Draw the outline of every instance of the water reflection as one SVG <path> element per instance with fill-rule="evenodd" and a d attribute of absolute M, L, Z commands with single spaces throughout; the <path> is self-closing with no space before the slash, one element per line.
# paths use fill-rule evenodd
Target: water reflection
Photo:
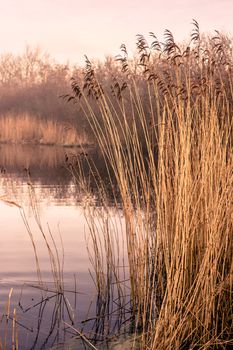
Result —
<path fill-rule="evenodd" d="M 50 203 L 66 205 L 75 205 L 82 200 L 84 195 L 81 184 L 74 182 L 73 175 L 78 173 L 76 171 L 81 163 L 83 173 L 88 179 L 90 183 L 90 191 L 95 194 L 97 187 L 96 179 L 94 172 L 90 172 L 90 163 L 97 174 L 98 173 L 103 181 L 107 184 L 109 179 L 109 174 L 106 169 L 105 161 L 98 149 L 93 147 L 85 149 L 42 146 L 30 146 L 26 145 L 22 146 L 17 145 L 0 145 L 0 198 L 7 195 L 13 198 L 16 198 L 22 202 L 28 203 L 28 186 L 32 184 L 37 197 L 41 201 Z M 111 181 L 113 177 L 111 173 Z"/>
<path fill-rule="evenodd" d="M 93 339 L 100 340 L 100 332 L 104 333 L 104 323 L 106 314 L 116 323 L 123 319 L 123 314 L 119 316 L 122 311 L 122 305 L 119 310 L 117 302 L 111 306 L 111 318 L 107 308 L 102 309 L 102 303 L 98 301 L 95 287 L 90 274 L 94 275 L 93 267 L 90 262 L 87 250 L 87 242 L 88 230 L 81 203 L 87 199 L 81 188 L 74 183 L 69 166 L 69 162 L 82 155 L 83 150 L 77 149 L 65 149 L 60 147 L 0 145 L 0 240 L 0 315 L 3 315 L 0 325 L 0 338 L 4 339 L 3 348 L 12 348 L 12 328 L 18 335 L 20 349 L 48 349 L 54 346 L 61 348 L 63 343 L 77 334 L 68 324 L 82 330 L 88 331 L 92 330 Z M 94 148 L 87 151 L 93 158 L 104 178 L 105 174 L 104 161 Z M 85 349 L 85 343 L 82 338 L 74 344 L 74 349 Z M 83 161 L 84 171 L 88 172 L 88 162 Z M 13 293 L 9 303 L 9 291 L 13 287 Z M 93 181 L 92 188 L 96 185 Z M 60 278 L 60 283 L 55 281 Z M 17 316 L 14 316 L 14 308 Z"/>

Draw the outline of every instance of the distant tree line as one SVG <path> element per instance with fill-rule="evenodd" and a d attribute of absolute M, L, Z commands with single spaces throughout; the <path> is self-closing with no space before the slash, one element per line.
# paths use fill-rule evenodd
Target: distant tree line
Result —
<path fill-rule="evenodd" d="M 25 51 L 22 55 L 4 54 L 0 56 L 0 116 L 9 113 L 15 114 L 22 113 L 27 113 L 39 116 L 43 118 L 48 118 L 61 119 L 74 117 L 74 112 L 71 107 L 67 107 L 59 98 L 60 95 L 69 89 L 69 81 L 71 72 L 71 68 L 68 64 L 66 65 L 55 62 L 49 55 L 43 53 L 38 49 L 27 47 Z"/>
<path fill-rule="evenodd" d="M 71 82 L 72 77 L 79 79 L 83 82 L 85 75 L 82 68 L 75 65 L 59 63 L 48 54 L 43 52 L 38 48 L 26 47 L 25 51 L 20 55 L 16 55 L 9 53 L 0 55 L 0 118 L 9 114 L 16 119 L 18 115 L 26 114 L 43 119 L 51 119 L 63 123 L 71 123 L 76 127 L 80 133 L 85 132 L 91 136 L 91 131 L 85 116 L 76 104 L 68 103 L 62 96 L 72 93 Z M 114 58 L 109 58 L 102 64 L 96 63 L 97 69 L 102 80 L 107 80 L 115 74 L 116 67 Z"/>
<path fill-rule="evenodd" d="M 135 110 L 141 109 L 150 124 L 153 105 L 157 103 L 151 99 L 150 89 L 157 89 L 159 93 L 166 96 L 167 91 L 176 97 L 181 96 L 185 99 L 185 92 L 182 87 L 177 85 L 177 75 L 179 66 L 180 82 L 189 76 L 193 86 L 193 94 L 199 93 L 200 87 L 208 83 L 206 79 L 210 77 L 216 86 L 216 90 L 225 83 L 225 93 L 231 93 L 232 85 L 231 75 L 232 63 L 232 39 L 218 32 L 212 37 L 205 37 L 200 35 L 198 26 L 194 27 L 189 44 L 177 46 L 171 32 L 165 30 L 165 40 L 163 44 L 150 32 L 150 42 L 141 35 L 137 35 L 136 52 L 134 58 L 129 58 L 126 47 L 122 44 L 120 56 L 116 57 L 107 57 L 104 62 L 90 62 L 86 57 L 86 68 L 74 65 L 57 63 L 49 54 L 44 53 L 38 48 L 27 47 L 21 56 L 10 53 L 0 55 L 0 116 L 9 115 L 16 116 L 25 113 L 39 118 L 50 119 L 64 123 L 71 123 L 78 128 L 80 133 L 85 132 L 92 138 L 92 130 L 85 115 L 88 111 L 82 108 L 81 96 L 87 98 L 92 109 L 98 118 L 98 114 L 102 113 L 96 103 L 99 92 L 104 92 L 106 98 L 111 100 L 111 108 L 117 123 L 121 123 L 119 116 L 133 120 L 136 116 L 132 114 L 132 105 L 136 106 Z M 137 94 L 141 98 L 137 101 L 132 100 Z"/>

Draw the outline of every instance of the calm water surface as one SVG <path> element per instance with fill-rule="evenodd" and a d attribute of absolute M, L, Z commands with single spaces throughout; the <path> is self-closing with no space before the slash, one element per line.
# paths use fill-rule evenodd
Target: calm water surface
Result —
<path fill-rule="evenodd" d="M 76 333 L 62 321 L 81 329 L 83 325 L 82 321 L 95 315 L 96 303 L 96 290 L 89 271 L 93 271 L 87 251 L 87 242 L 89 231 L 85 218 L 82 204 L 86 199 L 83 194 L 74 183 L 71 175 L 67 169 L 65 158 L 68 151 L 62 148 L 48 147 L 12 146 L 0 145 L 0 233 L 1 237 L 0 252 L 0 314 L 3 315 L 0 325 L 1 338 L 3 343 L 5 338 L 6 348 L 12 348 L 12 321 L 14 310 L 16 308 L 17 320 L 16 326 L 18 334 L 20 349 L 48 349 L 53 346 L 61 348 L 68 348 L 69 339 Z M 63 272 L 61 276 L 64 282 L 65 296 L 57 294 L 53 275 L 51 271 L 51 255 L 45 241 L 43 234 L 45 234 L 56 261 L 56 267 L 63 266 Z M 82 342 L 72 341 L 70 348 L 79 349 L 85 348 Z M 89 322 L 85 327 L 89 330 L 93 327 L 93 322 Z M 79 150 L 72 150 L 73 153 L 79 153 Z M 54 239 L 56 248 L 53 243 Z"/>

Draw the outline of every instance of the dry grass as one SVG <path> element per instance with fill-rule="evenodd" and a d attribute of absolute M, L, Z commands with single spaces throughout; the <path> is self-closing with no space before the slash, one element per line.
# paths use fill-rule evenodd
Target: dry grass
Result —
<path fill-rule="evenodd" d="M 31 115 L 26 114 L 24 115 L 11 115 L 1 116 L 0 121 L 0 142 L 4 143 L 25 144 L 59 145 L 63 145 L 67 146 L 74 145 L 79 145 L 88 143 L 87 136 L 78 132 L 74 126 L 69 123 L 63 122 L 58 122 L 50 120 L 46 120 L 31 116 Z"/>
<path fill-rule="evenodd" d="M 233 250 L 233 176 L 232 135 L 233 109 L 232 62 L 225 46 L 227 39 L 220 35 L 203 44 L 200 39 L 198 23 L 194 22 L 191 45 L 183 51 L 175 44 L 172 34 L 166 30 L 166 41 L 162 49 L 154 39 L 152 52 L 142 36 L 138 41 L 140 72 L 138 76 L 132 70 L 128 61 L 125 46 L 121 57 L 127 88 L 115 84 L 116 100 L 101 86 L 89 61 L 87 60 L 86 83 L 83 88 L 74 82 L 73 87 L 75 97 L 89 120 L 110 169 L 114 172 L 123 207 L 130 277 L 132 312 L 134 316 L 134 330 L 140 335 L 140 349 L 224 349 L 233 344 L 232 312 L 233 270 L 232 254 Z M 107 260 L 100 260 L 99 255 L 109 256 L 109 248 L 103 245 L 102 251 L 95 250 L 100 276 Z M 96 99 L 95 109 L 89 101 L 89 95 Z M 94 243 L 99 234 L 97 229 L 92 235 Z M 111 247 L 111 237 L 107 244 Z"/>
<path fill-rule="evenodd" d="M 13 292 L 13 288 L 11 288 L 9 293 L 7 302 L 5 306 L 5 314 L 1 315 L 1 319 L 0 324 L 3 330 L 2 335 L 3 333 L 3 338 L 1 339 L 0 337 L 0 350 L 4 350 L 8 348 L 10 343 L 12 345 L 12 349 L 17 350 L 18 350 L 18 332 L 17 321 L 16 308 L 14 308 L 12 317 L 11 314 L 11 299 Z M 13 324 L 8 324 L 11 323 Z"/>

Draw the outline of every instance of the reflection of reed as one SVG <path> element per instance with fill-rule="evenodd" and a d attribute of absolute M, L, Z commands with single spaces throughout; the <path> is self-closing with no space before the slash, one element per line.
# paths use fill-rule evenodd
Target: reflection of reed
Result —
<path fill-rule="evenodd" d="M 74 338 L 76 346 L 81 340 L 86 344 L 93 344 L 93 349 L 96 349 L 95 344 L 99 350 L 99 344 L 111 340 L 113 335 L 121 328 L 121 335 L 124 324 L 123 318 L 119 318 L 119 314 L 130 313 L 126 304 L 124 309 L 120 309 L 116 300 L 115 309 L 112 313 L 99 315 L 92 310 L 90 318 L 83 321 L 85 328 L 78 329 L 78 325 L 76 317 L 78 314 L 75 306 L 70 306 L 75 304 L 75 299 L 80 294 L 77 290 L 69 291 L 64 290 L 61 294 L 51 287 L 47 291 L 39 285 L 32 286 L 25 284 L 22 290 L 17 307 L 12 312 L 8 311 L 9 300 L 6 304 L 6 311 L 2 316 L 3 334 L 5 338 L 5 345 L 2 349 L 7 349 L 15 344 L 21 349 L 43 349 L 50 348 L 57 349 L 58 344 L 62 345 L 64 350 L 66 342 L 69 345 L 70 339 Z M 34 298 L 29 298 L 28 290 L 31 286 L 34 290 L 31 294 Z M 101 304 L 97 297 L 97 313 Z M 27 346 L 24 339 L 28 339 Z M 79 300 L 78 305 L 80 304 L 81 300 Z M 35 291 L 39 291 L 38 295 Z"/>
<path fill-rule="evenodd" d="M 60 165 L 64 165 L 65 153 L 64 148 L 60 147 L 33 146 L 5 145 L 0 145 L 0 164 L 7 169 L 17 169 L 21 168 L 22 169 L 36 166 L 38 168 L 56 168 Z"/>
<path fill-rule="evenodd" d="M 46 347 L 44 346 L 48 343 L 52 346 L 60 339 L 63 332 L 61 325 L 62 320 L 67 320 L 73 324 L 73 310 L 70 309 L 70 305 L 66 297 L 63 293 L 56 293 L 50 294 L 45 297 L 41 296 L 41 300 L 35 304 L 23 311 L 25 315 L 33 309 L 38 307 L 37 322 L 35 329 L 35 333 L 34 340 L 32 344 L 31 349 L 35 349 L 39 342 L 41 350 Z M 45 319 L 46 321 L 46 332 L 43 330 Z M 51 310 L 51 301 L 53 305 Z M 48 307 L 49 311 L 46 311 Z"/>
<path fill-rule="evenodd" d="M 77 159 L 85 159 L 90 156 L 95 161 L 95 165 L 98 168 L 103 168 L 105 160 L 100 155 L 98 148 L 90 147 L 83 148 L 77 147 L 68 148 L 57 146 L 43 146 L 39 145 L 35 146 L 31 145 L 14 145 L 0 144 L 0 172 L 2 173 L 11 172 L 18 173 L 24 170 L 26 174 L 28 169 L 33 169 L 38 172 L 42 169 L 46 169 L 48 174 L 48 170 L 63 168 L 66 167 L 66 172 L 69 165 L 77 165 Z M 86 166 L 84 170 L 89 171 L 89 167 Z"/>
<path fill-rule="evenodd" d="M 10 296 L 6 306 L 8 308 L 2 318 L 2 322 L 5 321 L 4 340 L 4 349 L 8 348 L 9 344 L 16 344 L 21 343 L 22 347 L 26 345 L 21 337 L 18 340 L 17 327 L 21 335 L 26 334 L 30 341 L 29 348 L 32 350 L 36 348 L 38 349 L 42 349 L 46 348 L 46 343 L 50 348 L 59 341 L 65 341 L 65 334 L 63 324 L 64 321 L 74 324 L 74 311 L 66 295 L 55 290 L 54 291 L 46 292 L 38 286 L 40 293 L 39 291 L 38 301 L 28 307 L 28 297 L 25 306 L 22 300 L 23 296 L 23 290 L 19 302 L 18 317 L 16 320 L 16 309 L 14 309 L 12 316 L 9 309 L 10 303 Z M 37 320 L 34 324 L 33 320 Z M 15 350 L 18 347 L 14 347 Z"/>
<path fill-rule="evenodd" d="M 17 307 L 10 311 L 10 295 L 6 304 L 6 310 L 2 317 L 1 323 L 3 323 L 4 345 L 1 349 L 7 349 L 15 345 L 14 349 L 31 349 L 29 350 L 51 348 L 56 349 L 65 348 L 73 338 L 73 349 L 79 348 L 79 344 L 84 343 L 82 348 L 86 348 L 99 349 L 102 344 L 113 340 L 113 335 L 119 334 L 121 328 L 121 335 L 127 334 L 127 328 L 123 334 L 122 329 L 125 322 L 125 316 L 131 311 L 127 309 L 127 304 L 121 307 L 117 304 L 117 298 L 113 303 L 113 307 L 112 311 L 106 309 L 104 314 L 101 302 L 97 296 L 96 303 L 96 312 L 92 309 L 90 317 L 82 321 L 83 327 L 78 328 L 77 315 L 77 310 L 75 304 L 75 299 L 83 294 L 75 290 L 64 290 L 60 292 L 53 288 L 53 284 L 47 289 L 38 284 L 32 285 L 24 284 L 21 291 Z M 31 288 L 34 290 L 28 294 Z M 100 308 L 102 309 L 101 314 L 99 314 Z M 33 298 L 28 297 L 33 294 Z M 79 299 L 78 304 L 82 301 Z"/>
<path fill-rule="evenodd" d="M 47 206 L 52 205 L 60 205 L 65 206 L 76 205 L 81 199 L 80 194 L 75 186 L 71 182 L 67 184 L 62 184 L 53 186 L 51 185 L 44 186 L 39 182 L 33 183 L 33 190 L 38 202 L 42 203 Z M 13 179 L 9 177 L 5 176 L 6 177 L 0 177 L 0 201 L 2 201 L 7 205 L 16 205 L 20 207 L 22 205 L 29 207 L 30 205 L 30 191 L 31 185 L 27 183 L 21 179 Z"/>
<path fill-rule="evenodd" d="M 77 204 L 83 197 L 84 194 L 82 182 L 77 183 L 76 171 L 80 161 L 82 162 L 83 174 L 90 182 L 91 191 L 97 205 L 101 205 L 102 200 L 98 190 L 95 173 L 98 173 L 103 181 L 107 178 L 105 159 L 100 156 L 98 150 L 89 148 L 88 152 L 78 148 L 66 149 L 60 147 L 30 146 L 0 145 L 0 187 L 1 191 L 0 196 L 4 195 L 4 199 L 10 201 L 14 201 L 27 204 L 29 199 L 28 197 L 29 187 L 33 186 L 38 201 L 45 201 L 49 204 L 54 203 L 54 204 L 71 205 Z M 90 171 L 89 162 L 92 162 L 94 170 Z M 73 182 L 76 182 L 76 187 Z"/>

